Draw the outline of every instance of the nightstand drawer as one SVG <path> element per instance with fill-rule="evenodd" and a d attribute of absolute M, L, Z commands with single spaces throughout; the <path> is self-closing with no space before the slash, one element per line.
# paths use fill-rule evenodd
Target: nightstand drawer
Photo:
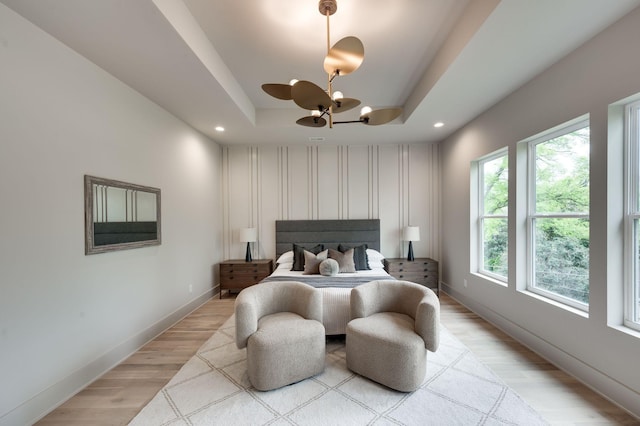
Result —
<path fill-rule="evenodd" d="M 390 262 L 388 265 L 388 271 L 391 275 L 392 272 L 438 272 L 438 267 L 437 262 L 433 261 L 408 261 L 404 260 L 406 261 Z"/>
<path fill-rule="evenodd" d="M 270 274 L 265 273 L 251 272 L 242 272 L 244 273 L 235 272 L 225 273 L 221 271 L 221 276 L 220 274 L 221 279 L 228 280 L 236 280 L 236 281 L 253 279 L 254 280 L 260 280 L 264 278 Z"/>
<path fill-rule="evenodd" d="M 437 273 L 424 273 L 402 272 L 392 274 L 394 277 L 400 280 L 413 281 L 413 282 L 424 283 L 430 282 L 437 283 L 438 276 Z"/>

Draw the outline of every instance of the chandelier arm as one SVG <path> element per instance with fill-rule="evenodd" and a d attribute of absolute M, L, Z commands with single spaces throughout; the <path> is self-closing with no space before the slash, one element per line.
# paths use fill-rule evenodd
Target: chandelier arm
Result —
<path fill-rule="evenodd" d="M 337 124 L 341 124 L 360 123 L 365 123 L 369 120 L 366 118 L 362 118 L 364 119 L 345 121 L 335 121 L 332 123 Z"/>
<path fill-rule="evenodd" d="M 329 107 L 327 108 L 329 119 L 329 127 L 333 129 L 333 99 L 331 103 L 330 101 Z M 328 86 L 328 93 L 330 98 L 332 99 L 332 83 L 330 78 L 329 77 Z"/>

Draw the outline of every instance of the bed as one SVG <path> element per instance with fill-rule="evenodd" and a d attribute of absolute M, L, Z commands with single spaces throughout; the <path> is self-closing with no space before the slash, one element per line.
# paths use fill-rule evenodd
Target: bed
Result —
<path fill-rule="evenodd" d="M 306 220 L 276 221 L 276 267 L 273 273 L 261 283 L 292 280 L 304 282 L 320 289 L 323 294 L 323 320 L 326 335 L 344 334 L 347 323 L 350 319 L 350 307 L 349 302 L 351 288 L 370 281 L 382 279 L 394 279 L 384 269 L 380 252 L 380 219 L 363 219 L 359 220 Z M 291 271 L 294 258 L 293 251 L 294 244 L 307 249 L 322 247 L 321 251 L 354 248 L 357 253 L 355 258 L 360 267 L 355 273 L 340 273 L 334 276 L 323 276 L 319 274 L 307 275 L 300 271 Z M 365 258 L 368 269 L 363 269 Z"/>

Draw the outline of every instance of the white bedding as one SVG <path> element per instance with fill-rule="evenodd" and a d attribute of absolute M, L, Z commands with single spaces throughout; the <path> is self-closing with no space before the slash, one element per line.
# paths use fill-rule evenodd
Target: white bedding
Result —
<path fill-rule="evenodd" d="M 325 328 L 325 334 L 330 335 L 345 334 L 346 326 L 350 319 L 350 288 L 339 288 L 330 287 L 318 289 L 322 292 L 323 298 L 323 324 Z M 288 278 L 297 277 L 301 282 L 305 282 L 305 278 L 312 277 L 318 277 L 318 275 L 305 275 L 300 271 L 290 271 L 291 265 L 285 264 L 279 264 L 274 272 L 269 277 L 273 279 L 279 276 Z M 394 279 L 382 268 L 373 268 L 370 270 L 362 270 L 355 273 L 340 273 L 338 276 L 347 280 L 354 277 L 365 277 L 369 276 L 373 279 L 378 279 L 381 277 L 389 277 L 389 279 Z"/>

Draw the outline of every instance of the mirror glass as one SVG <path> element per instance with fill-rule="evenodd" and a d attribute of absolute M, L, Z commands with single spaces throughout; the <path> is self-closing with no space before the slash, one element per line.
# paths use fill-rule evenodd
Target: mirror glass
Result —
<path fill-rule="evenodd" d="M 85 175 L 85 254 L 92 254 L 161 244 L 160 189 L 108 179 Z"/>

